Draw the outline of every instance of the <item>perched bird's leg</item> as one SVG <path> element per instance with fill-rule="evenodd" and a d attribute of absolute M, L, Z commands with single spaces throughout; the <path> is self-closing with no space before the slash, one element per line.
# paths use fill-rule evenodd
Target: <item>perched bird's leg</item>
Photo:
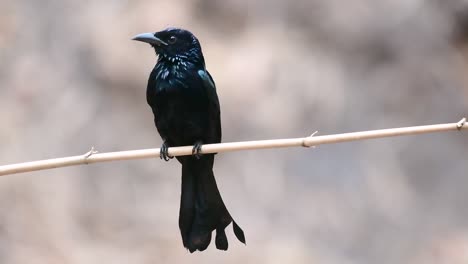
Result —
<path fill-rule="evenodd" d="M 161 147 L 160 150 L 160 159 L 165 159 L 163 160 L 168 161 L 173 158 L 175 157 L 169 155 L 168 153 L 168 149 L 169 147 L 167 141 L 164 141 L 164 142 Z"/>
<path fill-rule="evenodd" d="M 200 152 L 201 150 L 202 145 L 203 145 L 201 141 L 196 141 L 192 150 L 192 154 L 196 159 L 200 159 L 202 155 Z"/>

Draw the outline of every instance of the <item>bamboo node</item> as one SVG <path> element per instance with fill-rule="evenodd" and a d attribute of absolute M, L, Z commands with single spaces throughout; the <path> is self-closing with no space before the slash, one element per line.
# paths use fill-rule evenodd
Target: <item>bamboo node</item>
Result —
<path fill-rule="evenodd" d="M 315 146 L 311 146 L 306 143 L 306 141 L 307 139 L 312 137 L 316 135 L 318 132 L 319 131 L 315 131 L 315 132 L 311 134 L 311 135 L 307 137 L 302 139 L 302 146 L 305 147 L 309 148 L 310 147 L 315 148 Z"/>
<path fill-rule="evenodd" d="M 456 125 L 458 130 L 462 130 L 460 129 L 465 125 L 466 121 L 466 118 L 462 118 Z"/>
<path fill-rule="evenodd" d="M 92 148 L 89 150 L 91 151 L 89 151 L 83 155 L 84 160 L 87 165 L 89 163 L 87 162 L 88 158 L 92 156 L 94 154 L 98 153 L 97 149 L 96 151 L 93 145 Z"/>

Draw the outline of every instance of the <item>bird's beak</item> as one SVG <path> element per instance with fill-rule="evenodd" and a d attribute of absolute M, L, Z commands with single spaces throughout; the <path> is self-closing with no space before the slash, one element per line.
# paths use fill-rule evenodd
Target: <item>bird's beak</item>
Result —
<path fill-rule="evenodd" d="M 143 34 L 139 34 L 133 37 L 132 40 L 140 41 L 148 43 L 152 45 L 156 45 L 159 46 L 164 45 L 168 45 L 167 43 L 156 37 L 155 37 L 153 33 L 141 33 Z"/>

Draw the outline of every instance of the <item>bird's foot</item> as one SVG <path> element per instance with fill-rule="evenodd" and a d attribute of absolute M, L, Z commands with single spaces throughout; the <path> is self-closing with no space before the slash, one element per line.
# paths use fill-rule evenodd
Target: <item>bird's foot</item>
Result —
<path fill-rule="evenodd" d="M 160 159 L 162 159 L 166 161 L 168 161 L 174 157 L 172 156 L 170 156 L 168 152 L 168 148 L 169 148 L 167 141 L 164 141 L 164 142 L 161 147 L 160 150 Z"/>
<path fill-rule="evenodd" d="M 202 143 L 201 141 L 197 141 L 197 143 L 196 141 L 192 150 L 192 154 L 196 159 L 200 159 L 202 155 L 200 152 L 201 152 L 201 148 L 203 144 Z"/>

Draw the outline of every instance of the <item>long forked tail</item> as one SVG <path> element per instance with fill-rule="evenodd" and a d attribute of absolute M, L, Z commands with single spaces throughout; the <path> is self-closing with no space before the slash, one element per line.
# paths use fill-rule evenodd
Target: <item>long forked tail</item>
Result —
<path fill-rule="evenodd" d="M 217 249 L 228 250 L 228 241 L 224 230 L 232 221 L 235 236 L 245 245 L 245 236 L 243 231 L 233 220 L 225 206 L 218 189 L 216 183 L 212 169 L 213 165 L 214 155 L 205 155 L 198 159 L 191 157 L 185 157 L 181 159 L 182 167 L 182 188 L 180 209 L 179 216 L 179 226 L 184 246 L 191 252 L 198 250 L 203 251 L 208 247 L 211 241 L 211 235 L 212 231 L 216 230 L 216 237 L 215 241 Z"/>

